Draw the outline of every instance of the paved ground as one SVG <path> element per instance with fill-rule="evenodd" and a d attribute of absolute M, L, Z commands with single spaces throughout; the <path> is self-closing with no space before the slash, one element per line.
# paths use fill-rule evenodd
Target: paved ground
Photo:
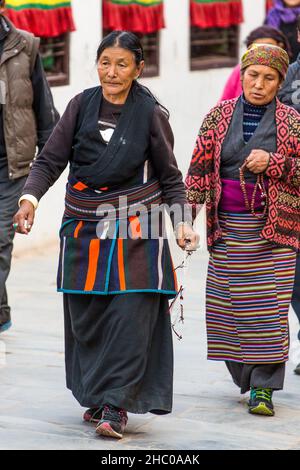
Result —
<path fill-rule="evenodd" d="M 172 449 L 300 449 L 300 378 L 292 373 L 295 362 L 300 362 L 300 349 L 296 341 L 292 341 L 291 360 L 287 368 L 285 391 L 275 394 L 276 414 L 275 418 L 254 417 L 247 413 L 246 400 L 232 383 L 223 363 L 206 362 L 206 345 L 204 315 L 204 283 L 207 259 L 205 254 L 196 254 L 191 261 L 187 277 L 189 284 L 185 306 L 185 324 L 180 330 L 184 338 L 179 342 L 174 337 L 176 367 L 175 376 L 174 413 L 161 417 L 151 415 L 130 415 L 127 435 L 122 441 L 106 440 L 95 436 L 94 429 L 81 421 L 82 410 L 65 387 L 64 377 L 63 330 L 61 296 L 55 292 L 56 251 L 49 249 L 46 254 L 35 253 L 25 258 L 15 260 L 9 283 L 14 325 L 12 329 L 0 336 L 0 449 L 118 449 Z M 294 315 L 291 311 L 291 339 L 296 339 L 297 323 Z"/>

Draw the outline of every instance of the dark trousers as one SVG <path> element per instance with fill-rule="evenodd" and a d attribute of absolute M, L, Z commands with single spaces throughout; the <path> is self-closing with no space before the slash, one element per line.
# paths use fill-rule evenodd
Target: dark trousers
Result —
<path fill-rule="evenodd" d="M 6 283 L 10 270 L 13 245 L 14 231 L 12 227 L 13 217 L 18 209 L 18 201 L 26 180 L 26 176 L 15 180 L 5 180 L 0 181 L 0 325 L 10 320 L 10 309 L 8 302 L 6 287 Z"/>
<path fill-rule="evenodd" d="M 300 253 L 297 254 L 296 265 L 295 278 L 294 282 L 294 286 L 291 304 L 292 304 L 292 307 L 298 318 L 300 324 Z M 298 336 L 299 341 L 300 339 L 300 331 L 299 329 Z"/>
<path fill-rule="evenodd" d="M 269 364 L 246 364 L 229 361 L 224 361 L 232 377 L 234 383 L 241 389 L 241 393 L 246 393 L 251 387 L 258 388 L 270 388 L 274 390 L 279 390 L 283 389 L 285 374 L 285 363 Z"/>

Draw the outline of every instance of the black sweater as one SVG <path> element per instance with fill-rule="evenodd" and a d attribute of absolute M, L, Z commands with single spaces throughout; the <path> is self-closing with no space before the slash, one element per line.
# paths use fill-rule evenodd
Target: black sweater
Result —
<path fill-rule="evenodd" d="M 74 133 L 82 95 L 83 94 L 79 94 L 70 101 L 65 112 L 60 120 L 42 151 L 34 163 L 29 175 L 22 194 L 30 194 L 34 196 L 39 200 L 55 182 L 67 166 L 71 158 Z M 178 204 L 182 206 L 186 204 L 186 195 L 181 173 L 179 169 L 173 152 L 174 140 L 173 134 L 168 120 L 165 114 L 158 105 L 156 105 L 151 126 L 150 148 L 151 160 L 155 173 L 159 180 L 163 191 L 164 198 L 164 202 L 169 205 Z M 107 105 L 108 102 L 104 102 L 100 112 L 99 120 L 112 122 L 117 121 L 121 111 L 121 106 L 111 105 Z"/>

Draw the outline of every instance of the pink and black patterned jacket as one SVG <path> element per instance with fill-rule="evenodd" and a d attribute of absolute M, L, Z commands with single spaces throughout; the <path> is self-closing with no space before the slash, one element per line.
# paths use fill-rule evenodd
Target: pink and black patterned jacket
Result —
<path fill-rule="evenodd" d="M 300 251 L 300 115 L 292 108 L 283 104 L 277 99 L 276 104 L 277 152 L 271 153 L 269 165 L 265 173 L 269 179 L 268 196 L 268 214 L 266 223 L 261 233 L 262 237 L 276 244 Z M 187 198 L 193 209 L 194 216 L 200 205 L 206 203 L 207 221 L 207 238 L 208 248 L 212 247 L 222 236 L 218 218 L 218 207 L 222 191 L 220 175 L 221 150 L 238 98 L 232 100 L 224 101 L 212 109 L 205 118 L 199 132 L 186 179 Z"/>

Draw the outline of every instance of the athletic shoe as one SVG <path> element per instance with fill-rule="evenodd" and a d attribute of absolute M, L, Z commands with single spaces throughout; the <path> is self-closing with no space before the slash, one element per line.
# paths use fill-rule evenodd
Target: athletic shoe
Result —
<path fill-rule="evenodd" d="M 104 436 L 116 438 L 121 439 L 123 435 L 128 419 L 127 414 L 125 410 L 114 407 L 110 405 L 105 405 L 102 412 L 102 416 L 100 420 L 97 425 L 96 430 L 97 434 Z"/>
<path fill-rule="evenodd" d="M 87 410 L 86 410 L 83 416 L 83 420 L 87 422 L 94 423 L 98 423 L 102 416 L 102 408 L 91 408 Z"/>
<path fill-rule="evenodd" d="M 274 407 L 272 401 L 272 396 L 273 390 L 269 388 L 257 388 L 251 387 L 250 395 L 250 399 L 248 403 L 249 413 L 254 414 L 268 416 L 274 416 L 275 412 L 274 411 Z"/>

